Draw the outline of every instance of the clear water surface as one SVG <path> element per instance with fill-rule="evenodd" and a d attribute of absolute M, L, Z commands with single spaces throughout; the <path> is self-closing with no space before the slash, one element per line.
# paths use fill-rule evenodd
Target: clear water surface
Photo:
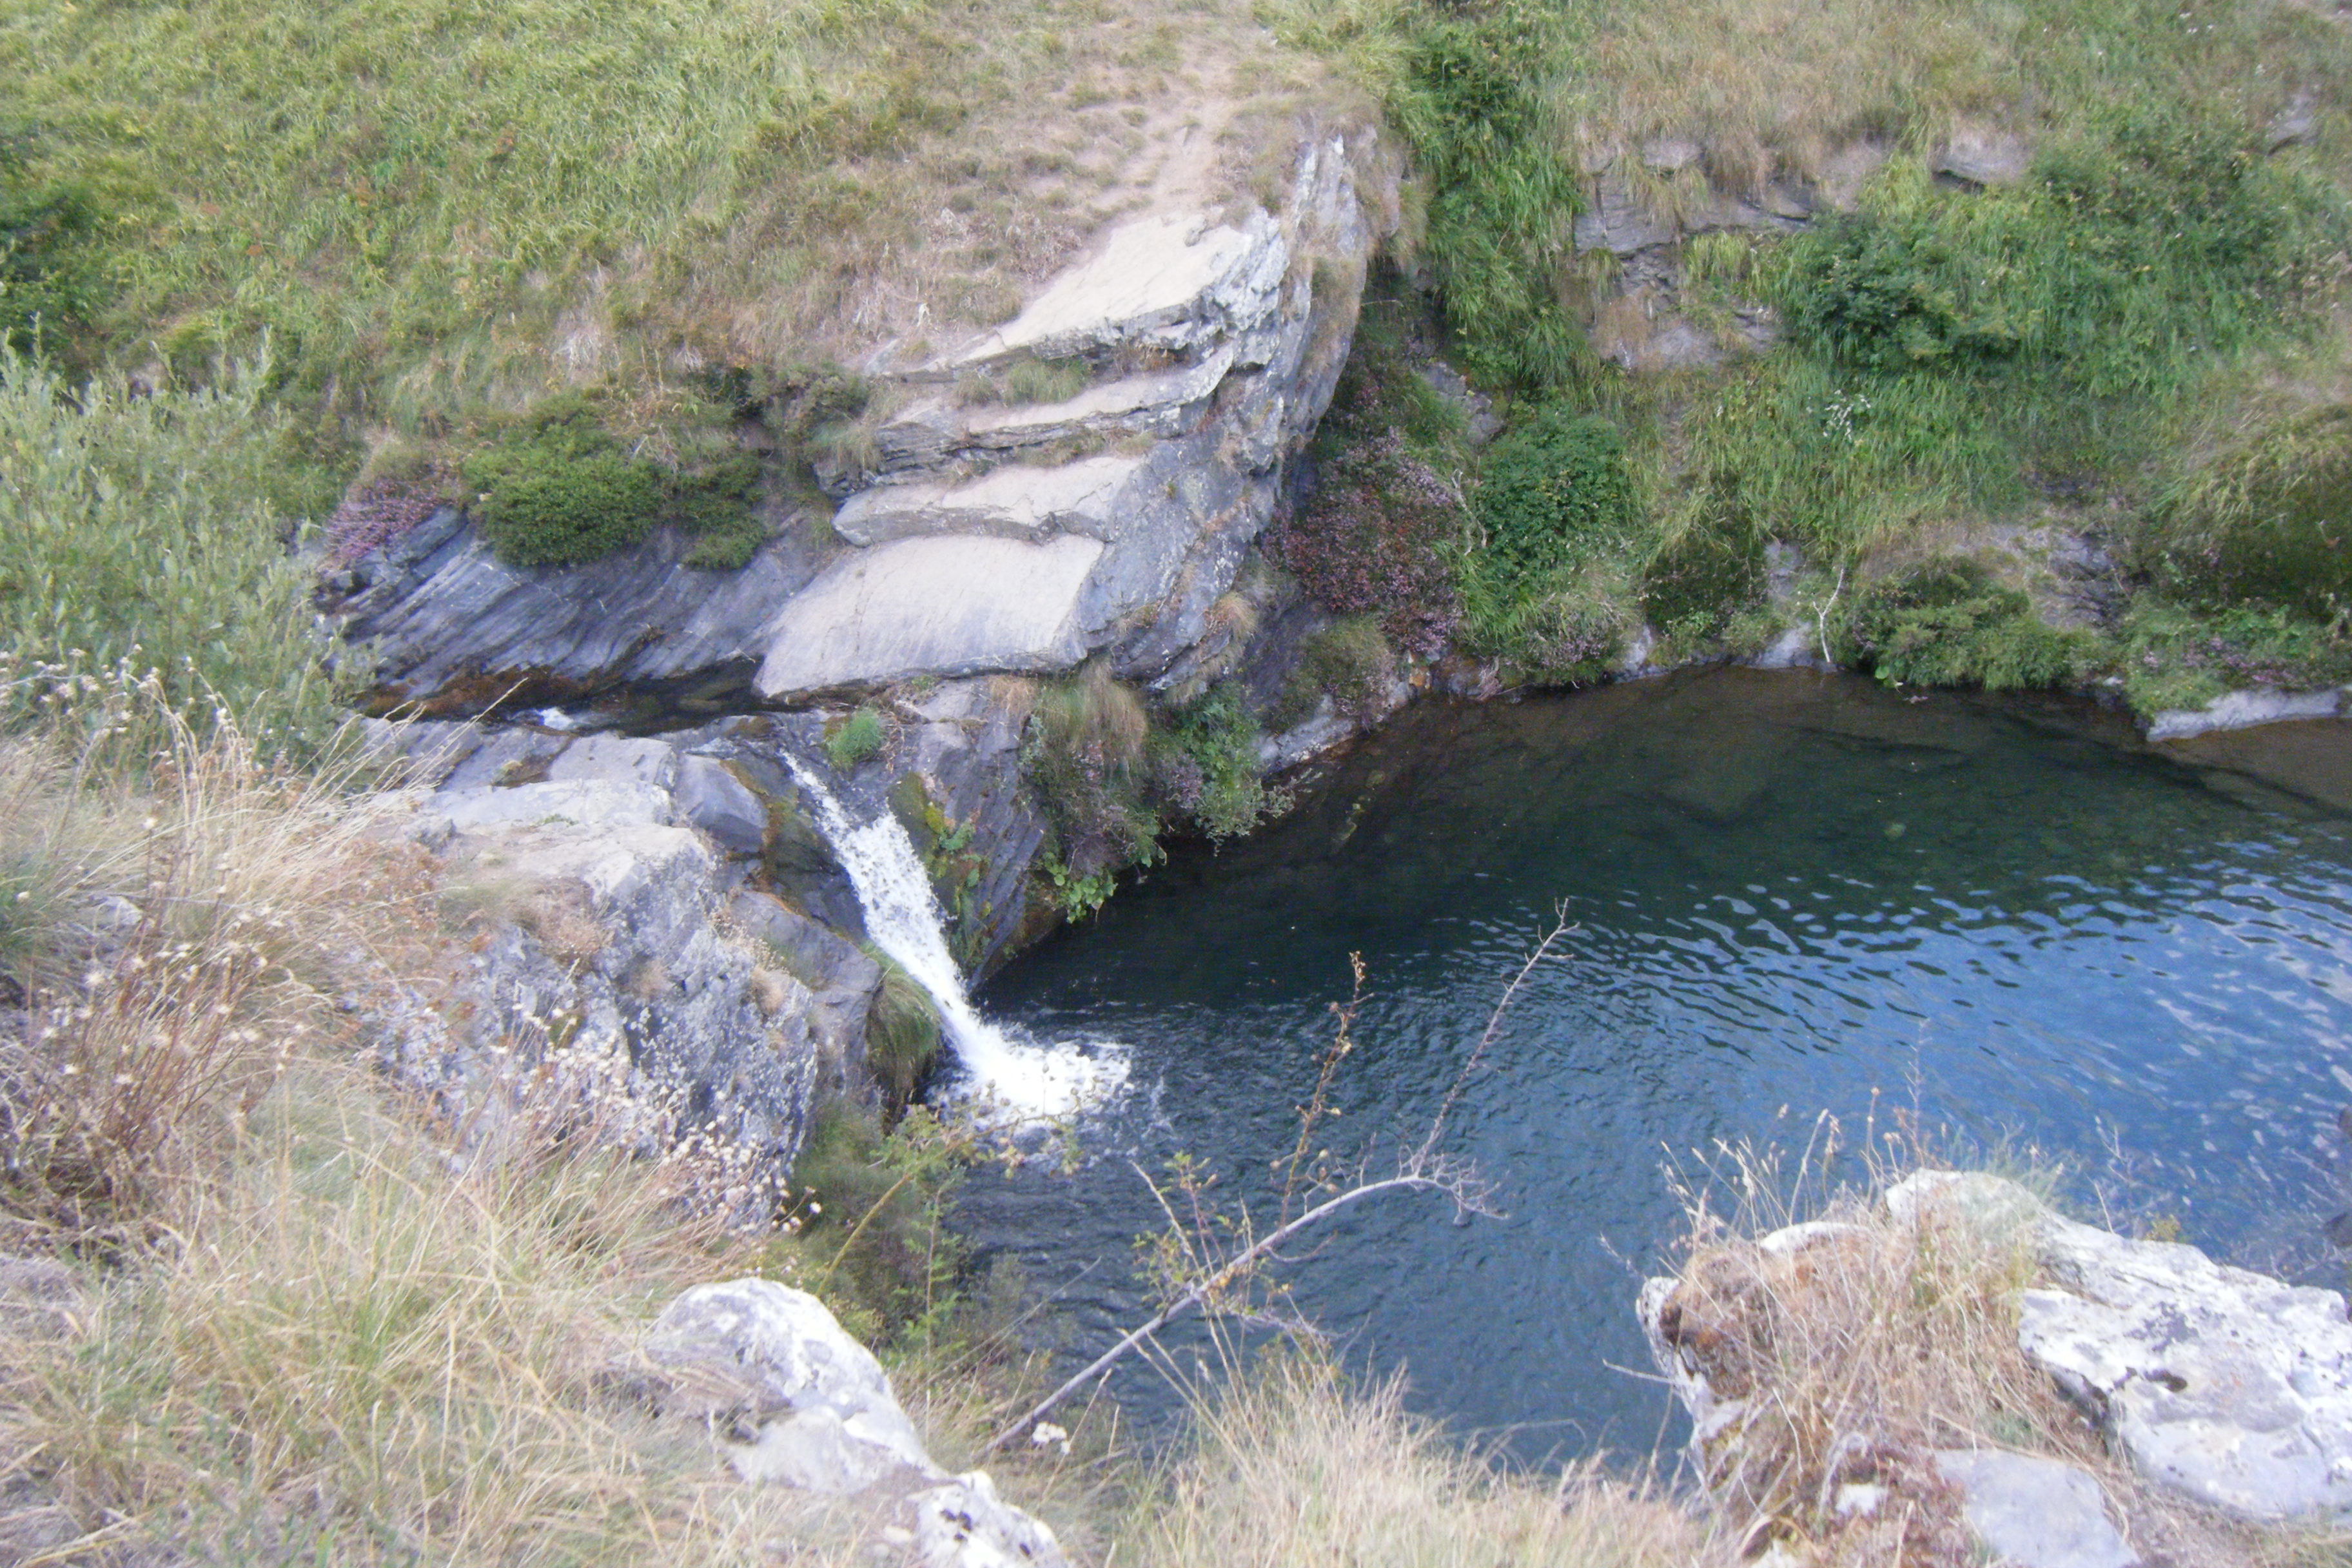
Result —
<path fill-rule="evenodd" d="M 1131 1245 L 1158 1215 L 1135 1170 L 1188 1152 L 1240 1192 L 1263 1194 L 1359 952 L 1370 984 L 1339 1088 L 1335 1150 L 1420 1135 L 1528 951 L 1562 908 L 1575 927 L 1521 993 L 1454 1114 L 1450 1142 L 1497 1181 L 1506 1217 L 1457 1226 L 1442 1200 L 1395 1196 L 1353 1213 L 1289 1276 L 1312 1318 L 1374 1368 L 1405 1367 L 1418 1405 L 1527 1453 L 1647 1450 L 1669 1427 L 1656 1386 L 1612 1368 L 1646 1368 L 1631 1300 L 1678 1220 L 1662 1170 L 1669 1159 L 1743 1137 L 1799 1144 L 1824 1110 L 1859 1133 L 1874 1109 L 1913 1108 L 1961 1140 L 2029 1142 L 2073 1164 L 2078 1202 L 2103 1193 L 2227 1258 L 2340 1285 L 2345 1272 L 2317 1226 L 2347 1203 L 2334 1114 L 2352 1087 L 2352 724 L 2289 725 L 2158 753 L 2085 703 L 1893 693 L 1854 678 L 1720 670 L 1505 705 L 1421 704 L 1327 773 L 1286 820 L 1239 845 L 1181 851 L 1093 920 L 1021 959 L 982 994 L 983 1007 L 1046 1038 L 1116 1038 L 1129 1052 L 1130 1092 L 1081 1132 L 1086 1162 L 1073 1173 L 982 1171 L 968 1184 L 961 1222 L 985 1251 L 1015 1253 L 1038 1288 L 1059 1292 L 1072 1354 L 1097 1348 L 1140 1314 Z M 1165 1406 L 1164 1384 L 1139 1367 L 1121 1387 L 1131 1405 Z"/>

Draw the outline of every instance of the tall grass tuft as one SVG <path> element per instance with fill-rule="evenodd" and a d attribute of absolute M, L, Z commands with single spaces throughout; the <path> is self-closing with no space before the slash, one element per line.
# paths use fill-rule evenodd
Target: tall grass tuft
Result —
<path fill-rule="evenodd" d="M 11 354 L 0 358 L 0 726 L 71 721 L 87 732 L 124 723 L 134 751 L 170 742 L 160 728 L 168 713 L 192 716 L 209 726 L 216 708 L 233 711 L 245 736 L 264 752 L 309 755 L 325 745 L 341 725 L 341 683 L 327 668 L 330 638 L 310 605 L 307 575 L 286 550 L 293 522 L 270 503 L 282 417 L 261 405 L 267 365 L 244 365 L 216 388 L 135 395 L 119 381 L 68 389 L 43 364 Z M 159 701 L 141 700 L 121 712 L 123 684 L 152 673 Z"/>
<path fill-rule="evenodd" d="M 1369 1568 L 1708 1568 L 1735 1560 L 1710 1543 L 1706 1529 L 1664 1499 L 1587 1465 L 1549 1480 L 1499 1471 L 1445 1440 L 1436 1428 L 1404 1411 L 1402 1384 L 1394 1378 L 1366 1391 L 1352 1390 L 1328 1363 L 1298 1354 L 1255 1364 L 1195 1402 L 1189 1442 L 1139 1505 L 1131 1533 L 1143 1561 L 1160 1568 L 1215 1563 L 1234 1568 L 1287 1568 L 1308 1563 Z"/>

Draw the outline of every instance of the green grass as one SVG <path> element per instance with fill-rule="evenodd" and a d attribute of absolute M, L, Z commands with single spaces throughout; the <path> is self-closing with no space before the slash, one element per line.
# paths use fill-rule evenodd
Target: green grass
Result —
<path fill-rule="evenodd" d="M 1836 0 L 1795 11 L 1759 0 L 1703 0 L 1670 8 L 1612 0 L 1454 9 L 1400 0 L 1306 8 L 1266 0 L 1272 26 L 1344 61 L 1377 94 L 1431 178 L 1425 208 L 1402 242 L 1441 298 L 1450 355 L 1498 393 L 1537 391 L 1472 479 L 1486 541 L 1458 557 L 1465 647 L 1530 672 L 1588 677 L 1611 637 L 1646 618 L 1680 647 L 1710 648 L 1759 613 L 1763 542 L 1791 542 L 1823 573 L 1925 554 L 1928 532 L 2102 501 L 2123 514 L 2115 542 L 2178 604 L 2283 607 L 2326 625 L 2352 584 L 2332 531 L 2345 439 L 2326 398 L 2280 398 L 2254 367 L 2288 359 L 2340 403 L 2347 348 L 2328 313 L 2347 238 L 2346 95 L 2352 49 L 2341 29 L 2298 7 L 2247 0 L 2185 6 L 2139 0 Z M 1785 331 L 1780 347 L 1720 370 L 1627 379 L 1601 367 L 1573 338 L 1581 300 L 1607 297 L 1617 263 L 1562 247 L 1580 197 L 1525 174 L 1527 152 L 1619 183 L 1654 216 L 1689 216 L 1722 193 L 1756 196 L 1765 181 L 1822 178 L 1842 149 L 1866 138 L 1890 153 L 1853 211 L 1788 237 L 1705 235 L 1682 247 L 1684 314 L 1725 328 L 1738 309 L 1772 306 Z M 1577 526 L 1519 527 L 1544 485 L 1581 486 L 1579 460 L 1527 447 L 1565 412 L 1617 426 L 1633 511 L 1591 550 L 1562 547 Z M 2071 668 L 2001 637 L 1949 626 L 1931 659 L 1916 616 L 1895 665 L 1999 685 Z M 1929 178 L 1930 154 L 1950 134 L 2014 132 L 2031 148 L 2022 179 L 1976 190 Z M 2273 152 L 2265 127 L 2295 100 L 2313 110 L 2311 144 Z M 1671 174 L 1644 163 L 1645 139 L 1696 137 L 1700 161 Z"/>
<path fill-rule="evenodd" d="M 881 710 L 869 706 L 862 706 L 836 722 L 828 725 L 824 743 L 827 757 L 837 772 L 849 773 L 881 752 L 887 743 L 887 736 Z"/>
<path fill-rule="evenodd" d="M 54 372 L 9 354 L 0 363 L 0 725 L 70 721 L 85 734 L 111 730 L 134 759 L 154 742 L 154 704 L 125 701 L 125 685 L 150 680 L 163 705 L 209 727 L 216 708 L 227 711 L 267 753 L 313 754 L 337 732 L 358 660 L 347 650 L 339 679 L 324 664 L 331 646 L 310 605 L 308 576 L 285 550 L 292 522 L 273 501 L 286 421 L 258 404 L 264 366 L 233 371 L 216 390 L 129 395 L 119 384 L 93 383 L 69 402 Z"/>

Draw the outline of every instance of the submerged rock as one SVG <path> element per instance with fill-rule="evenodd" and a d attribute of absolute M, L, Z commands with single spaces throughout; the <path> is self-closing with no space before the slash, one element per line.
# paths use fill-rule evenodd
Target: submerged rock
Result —
<path fill-rule="evenodd" d="M 2343 693 L 2336 689 L 2294 693 L 2258 689 L 2228 692 L 2202 710 L 2169 710 L 2158 712 L 2148 724 L 2147 739 L 2158 742 L 2184 740 L 2209 733 L 2284 721 L 2336 717 L 2341 710 Z"/>

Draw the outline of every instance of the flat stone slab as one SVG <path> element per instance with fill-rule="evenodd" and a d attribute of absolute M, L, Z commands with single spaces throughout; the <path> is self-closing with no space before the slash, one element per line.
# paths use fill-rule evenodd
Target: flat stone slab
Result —
<path fill-rule="evenodd" d="M 834 521 L 835 529 L 854 544 L 871 546 L 918 536 L 957 533 L 1026 540 L 1055 532 L 1074 532 L 1108 540 L 1116 530 L 1119 492 L 1149 459 L 1142 457 L 1097 456 L 1051 468 L 1008 463 L 976 479 L 877 486 L 856 494 L 843 505 Z"/>
<path fill-rule="evenodd" d="M 1076 615 L 1079 596 L 1105 547 L 1101 541 L 1065 533 L 1037 543 L 986 537 L 950 535 L 897 541 L 837 561 L 783 608 L 771 624 L 756 688 L 766 698 L 848 685 L 879 684 L 913 676 L 1045 671 L 1073 668 L 1087 652 Z"/>
<path fill-rule="evenodd" d="M 1287 247 L 1273 222 L 1260 211 L 1244 228 L 1208 224 L 1197 214 L 1154 214 L 1118 226 L 1092 258 L 1066 271 L 1012 321 L 988 334 L 956 357 L 955 363 L 974 364 L 1025 352 L 1050 358 L 1135 341 L 1178 348 L 1203 340 L 1203 332 L 1184 330 L 1188 324 L 1226 325 L 1219 320 L 1278 285 L 1288 262 Z"/>
<path fill-rule="evenodd" d="M 2293 693 L 2260 689 L 2228 692 L 2202 710 L 2166 710 L 2156 714 L 2147 731 L 2149 741 L 2162 742 L 2187 739 L 2210 732 L 2253 727 L 2270 723 L 2336 717 L 2341 709 L 2342 694 L 2337 689 Z"/>
<path fill-rule="evenodd" d="M 2104 1493 L 2095 1479 L 2078 1468 L 2053 1458 L 1992 1450 L 1938 1450 L 1934 1457 L 1940 1475 L 1962 1493 L 1964 1517 L 1980 1542 L 2014 1568 L 2137 1568 L 2139 1561 L 2107 1516 Z"/>

